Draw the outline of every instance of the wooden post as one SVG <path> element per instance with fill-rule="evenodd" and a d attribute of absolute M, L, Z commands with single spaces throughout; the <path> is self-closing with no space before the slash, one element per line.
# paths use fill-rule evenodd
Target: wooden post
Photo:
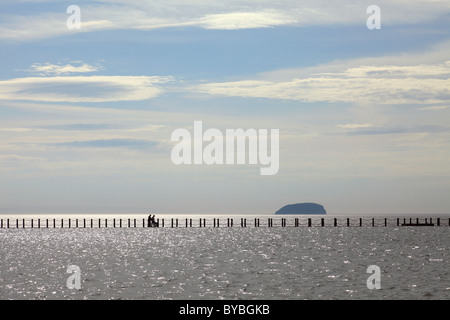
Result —
<path fill-rule="evenodd" d="M 372 226 L 375 226 L 374 218 L 372 218 Z"/>
<path fill-rule="evenodd" d="M 40 217 L 38 220 L 38 228 L 40 228 Z"/>
<path fill-rule="evenodd" d="M 337 224 L 337 218 L 334 218 L 334 225 L 336 228 Z"/>
<path fill-rule="evenodd" d="M 358 219 L 360 220 L 360 226 L 362 226 L 362 218 Z"/>
<path fill-rule="evenodd" d="M 397 226 L 401 225 L 400 224 L 400 218 L 397 218 Z"/>
<path fill-rule="evenodd" d="M 119 224 L 120 228 L 122 228 L 122 220 L 120 217 Z"/>
<path fill-rule="evenodd" d="M 347 218 L 347 227 L 351 226 L 350 225 L 350 220 L 351 219 Z"/>
<path fill-rule="evenodd" d="M 440 218 L 437 218 L 437 226 L 440 226 Z"/>
<path fill-rule="evenodd" d="M 308 218 L 308 227 L 311 227 L 312 226 L 312 222 L 311 218 Z"/>
<path fill-rule="evenodd" d="M 9 217 L 7 220 L 7 227 L 9 230 Z M 450 218 L 449 221 L 450 223 Z"/>
<path fill-rule="evenodd" d="M 321 226 L 324 227 L 324 218 L 321 218 Z"/>
<path fill-rule="evenodd" d="M 172 217 L 171 219 L 171 228 L 175 227 L 174 226 L 174 222 Z"/>
<path fill-rule="evenodd" d="M 192 227 L 192 219 L 190 217 L 189 222 L 190 227 Z"/>
<path fill-rule="evenodd" d="M 33 228 L 33 219 L 31 219 L 31 228 Z"/>
<path fill-rule="evenodd" d="M 385 223 L 385 226 L 387 226 L 387 218 L 384 219 Z"/>
<path fill-rule="evenodd" d="M 25 228 L 25 219 L 23 219 L 23 223 L 22 227 Z"/>
<path fill-rule="evenodd" d="M 134 226 L 136 229 L 136 219 L 134 219 Z"/>

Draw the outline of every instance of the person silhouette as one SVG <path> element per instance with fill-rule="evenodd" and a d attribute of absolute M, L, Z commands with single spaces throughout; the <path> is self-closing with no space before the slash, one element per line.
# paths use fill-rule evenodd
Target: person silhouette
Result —
<path fill-rule="evenodd" d="M 148 221 L 147 226 L 150 227 L 156 227 L 157 225 L 156 221 L 155 220 L 155 215 L 152 216 L 151 213 L 148 217 Z"/>
<path fill-rule="evenodd" d="M 152 227 L 152 218 L 151 214 L 148 216 L 148 220 L 147 227 Z"/>

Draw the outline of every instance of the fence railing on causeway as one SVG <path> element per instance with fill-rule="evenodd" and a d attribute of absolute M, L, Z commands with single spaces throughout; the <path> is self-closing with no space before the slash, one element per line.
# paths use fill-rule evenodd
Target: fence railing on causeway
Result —
<path fill-rule="evenodd" d="M 366 227 L 370 226 L 374 227 L 413 226 L 450 226 L 450 218 L 434 218 L 430 217 L 424 218 L 370 218 L 366 217 L 362 218 L 349 217 L 329 218 L 306 218 L 302 217 L 274 218 L 234 218 L 161 218 L 155 219 L 155 223 L 150 227 L 159 228 L 203 228 L 210 227 L 214 228 L 253 227 L 341 227 Z M 149 221 L 145 218 L 84 218 L 80 219 L 70 218 L 49 218 L 45 219 L 39 218 L 6 218 L 0 220 L 0 229 L 39 228 L 150 228 Z"/>

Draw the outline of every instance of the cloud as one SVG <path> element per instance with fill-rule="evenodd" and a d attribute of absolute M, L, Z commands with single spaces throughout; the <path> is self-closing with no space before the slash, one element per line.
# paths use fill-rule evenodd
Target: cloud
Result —
<path fill-rule="evenodd" d="M 424 133 L 443 133 L 450 132 L 450 127 L 441 126 L 435 125 L 426 125 L 404 126 L 391 126 L 387 125 L 383 126 L 372 126 L 374 125 L 366 126 L 362 126 L 352 125 L 343 127 L 345 129 L 349 129 L 346 134 L 353 135 L 371 135 L 394 134 L 401 134 Z"/>
<path fill-rule="evenodd" d="M 127 1 L 117 0 L 113 1 L 84 2 L 79 5 L 81 9 L 81 28 L 77 30 L 71 30 L 67 28 L 66 21 L 69 16 L 58 3 L 52 11 L 33 11 L 28 14 L 4 14 L 0 16 L 0 39 L 19 41 L 31 41 L 44 38 L 77 34 L 102 30 L 137 29 L 152 29 L 190 26 L 208 29 L 235 30 L 253 28 L 264 28 L 278 26 L 290 26 L 353 25 L 358 24 L 364 27 L 368 16 L 366 10 L 369 4 L 363 1 L 332 1 L 307 0 L 302 2 L 286 0 L 274 1 L 264 0 L 260 1 L 246 0 L 234 1 L 204 0 L 190 1 L 170 0 L 162 2 L 158 1 Z M 423 23 L 437 19 L 450 9 L 450 3 L 446 0 L 437 0 L 433 1 L 419 0 L 412 3 L 406 3 L 401 0 L 381 0 L 376 3 L 381 9 L 383 25 L 391 25 Z"/>
<path fill-rule="evenodd" d="M 66 65 L 46 63 L 44 64 L 36 63 L 32 65 L 29 69 L 25 70 L 26 71 L 37 74 L 45 76 L 50 76 L 48 75 L 55 76 L 68 75 L 74 73 L 86 73 L 98 71 L 102 68 L 98 66 L 93 66 L 86 63 L 78 62 L 72 62 L 72 64 L 66 64 Z"/>
<path fill-rule="evenodd" d="M 405 79 L 379 78 L 368 78 L 356 77 L 348 79 L 337 76 L 325 77 L 311 77 L 304 79 L 295 79 L 285 82 L 274 82 L 247 80 L 233 82 L 204 84 L 197 87 L 199 92 L 213 95 L 290 100 L 306 102 L 347 102 L 351 103 L 362 102 L 367 102 L 383 104 L 424 104 L 448 102 L 450 98 L 450 79 L 419 79 L 409 78 Z"/>
<path fill-rule="evenodd" d="M 145 100 L 153 98 L 161 94 L 163 90 L 156 85 L 170 81 L 172 77 L 140 76 L 81 76 L 61 77 L 37 77 L 19 78 L 8 80 L 0 81 L 0 100 L 25 100 L 51 102 L 96 102 Z"/>
<path fill-rule="evenodd" d="M 450 60 L 427 64 L 423 63 L 406 65 L 400 64 L 386 64 L 382 58 L 375 58 L 370 65 L 369 60 L 340 62 L 310 68 L 287 70 L 263 74 L 255 79 L 247 79 L 230 82 L 212 83 L 201 84 L 194 88 L 197 92 L 213 95 L 303 101 L 301 102 L 362 103 L 391 104 L 447 104 L 450 99 Z M 363 62 L 367 64 L 357 64 Z"/>
<path fill-rule="evenodd" d="M 372 127 L 375 125 L 368 123 L 370 124 L 339 124 L 336 126 L 342 128 L 347 129 L 351 129 L 368 128 Z"/>
<path fill-rule="evenodd" d="M 120 126 L 116 124 L 104 123 L 77 123 L 73 124 L 50 125 L 39 126 L 38 128 L 41 129 L 50 130 L 73 131 L 85 131 L 108 130 L 115 130 L 120 129 Z"/>
<path fill-rule="evenodd" d="M 449 108 L 450 106 L 446 105 L 448 106 L 443 105 L 441 106 L 432 106 L 420 108 L 419 110 L 444 110 Z"/>
<path fill-rule="evenodd" d="M 264 10 L 266 11 L 254 12 L 237 12 L 218 14 L 213 14 L 207 15 L 197 20 L 199 25 L 204 27 L 206 29 L 233 30 L 256 28 L 265 28 L 280 25 L 286 25 L 295 23 L 297 21 L 286 14 L 272 10 Z"/>
<path fill-rule="evenodd" d="M 103 139 L 80 141 L 74 141 L 55 143 L 50 143 L 46 145 L 61 147 L 74 148 L 119 148 L 142 149 L 153 149 L 159 146 L 159 142 L 144 140 L 134 139 L 118 138 L 113 139 Z"/>
<path fill-rule="evenodd" d="M 14 132 L 18 133 L 23 132 L 27 132 L 33 130 L 30 128 L 12 127 L 9 127 L 11 128 L 0 128 L 0 131 L 9 132 Z"/>

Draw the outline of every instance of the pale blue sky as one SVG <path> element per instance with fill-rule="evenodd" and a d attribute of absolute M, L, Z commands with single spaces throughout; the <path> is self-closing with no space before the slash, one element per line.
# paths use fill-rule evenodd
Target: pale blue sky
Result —
<path fill-rule="evenodd" d="M 381 30 L 369 30 L 366 25 L 368 3 L 364 1 L 138 1 L 85 1 L 81 2 L 31 1 L 0 1 L 0 213 L 66 212 L 205 213 L 273 213 L 284 205 L 299 202 L 319 202 L 331 213 L 450 213 L 450 79 L 450 4 L 446 1 L 378 1 L 381 12 Z M 263 128 L 280 130 L 280 170 L 276 176 L 259 176 L 259 165 L 174 165 L 170 159 L 172 131 L 178 128 L 191 128 L 195 120 L 202 120 L 205 128 Z M 81 7 L 81 30 L 68 30 L 66 9 L 72 3 Z"/>

